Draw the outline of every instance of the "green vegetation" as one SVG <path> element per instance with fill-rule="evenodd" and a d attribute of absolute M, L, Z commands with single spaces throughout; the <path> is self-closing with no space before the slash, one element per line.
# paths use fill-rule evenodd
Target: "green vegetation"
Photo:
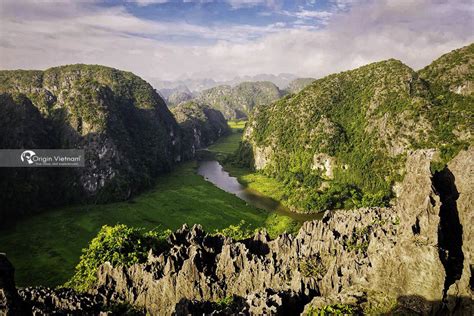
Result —
<path fill-rule="evenodd" d="M 232 130 L 231 135 L 221 138 L 214 144 L 208 147 L 208 150 L 214 154 L 216 158 L 223 164 L 227 172 L 238 179 L 240 183 L 247 187 L 273 199 L 284 202 L 286 198 L 285 191 L 283 184 L 278 181 L 274 178 L 267 176 L 262 173 L 256 172 L 247 167 L 240 165 L 238 161 L 235 160 L 235 155 L 238 150 L 242 140 L 243 131 L 247 121 L 228 121 L 229 126 Z"/>
<path fill-rule="evenodd" d="M 23 171 L 9 170 L 0 172 L 0 188 L 16 188 L 23 185 L 30 194 L 24 194 L 25 190 L 11 191 L 0 196 L 0 218 L 15 218 L 20 214 L 75 202 L 108 202 L 128 199 L 132 195 L 151 187 L 156 176 L 171 169 L 177 157 L 183 153 L 180 144 L 181 133 L 174 119 L 161 98 L 147 82 L 129 72 L 98 65 L 70 65 L 39 71 L 0 71 L 0 93 L 8 102 L 2 103 L 0 125 L 9 129 L 7 142 L 16 146 L 1 148 L 85 148 L 86 166 L 84 170 L 53 170 L 47 171 L 31 170 L 25 175 Z M 34 119 L 34 135 L 24 134 Z M 73 194 L 58 190 L 73 187 Z M 7 103 L 17 103 L 17 109 Z"/>
<path fill-rule="evenodd" d="M 318 257 L 312 258 L 308 258 L 301 261 L 299 265 L 302 273 L 305 277 L 320 278 L 321 278 L 326 274 L 327 270 L 323 263 L 322 264 L 321 259 L 318 255 Z"/>
<path fill-rule="evenodd" d="M 243 82 L 234 87 L 224 85 L 205 90 L 196 98 L 202 103 L 207 104 L 213 108 L 222 112 L 227 120 L 244 119 L 249 114 L 256 105 L 267 104 L 279 99 L 282 95 L 282 93 L 275 84 L 265 81 L 260 82 Z"/>
<path fill-rule="evenodd" d="M 439 148 L 439 158 L 433 166 L 434 171 L 439 169 L 457 153 L 471 143 L 472 123 L 474 116 L 473 100 L 468 97 L 444 90 L 434 89 L 414 71 L 400 62 L 394 59 L 375 63 L 350 71 L 332 75 L 314 82 L 299 93 L 287 96 L 270 105 L 257 107 L 247 125 L 253 127 L 239 148 L 238 158 L 241 164 L 253 167 L 257 155 L 260 162 L 265 161 L 262 172 L 283 184 L 283 189 L 279 194 L 293 209 L 302 212 L 313 212 L 328 209 L 349 208 L 369 206 L 387 206 L 393 195 L 392 190 L 393 183 L 402 180 L 404 163 L 409 150 L 421 148 Z"/>
<path fill-rule="evenodd" d="M 314 307 L 310 308 L 307 315 L 310 316 L 316 316 L 337 315 L 355 315 L 360 314 L 357 309 L 353 306 L 345 304 L 334 304 L 332 305 L 327 305 L 323 307 L 319 308 Z"/>
<path fill-rule="evenodd" d="M 253 229 L 242 220 L 239 224 L 235 225 L 230 225 L 227 227 L 223 229 L 219 230 L 215 230 L 214 234 L 229 237 L 235 240 L 241 240 L 249 238 L 253 236 L 255 232 L 255 229 Z"/>
<path fill-rule="evenodd" d="M 287 88 L 285 90 L 286 93 L 297 93 L 304 89 L 305 87 L 309 85 L 317 79 L 314 78 L 297 78 L 289 83 Z"/>
<path fill-rule="evenodd" d="M 208 150 L 214 154 L 218 160 L 223 161 L 228 157 L 234 154 L 237 150 L 242 139 L 243 131 L 245 127 L 246 121 L 228 121 L 228 126 L 230 127 L 231 131 L 230 135 L 218 139 L 215 143 L 208 147 Z"/>
<path fill-rule="evenodd" d="M 445 54 L 421 70 L 419 72 L 421 77 L 429 82 L 431 86 L 435 86 L 436 90 L 441 90 L 455 92 L 467 96 L 474 97 L 474 87 L 472 84 L 474 80 L 474 44 L 469 45 Z M 444 97 L 437 95 L 438 99 L 443 98 Z"/>
<path fill-rule="evenodd" d="M 71 277 L 81 254 L 81 249 L 87 247 L 88 243 L 98 232 L 103 225 L 125 224 L 132 227 L 156 228 L 176 230 L 184 223 L 193 224 L 201 224 L 208 232 L 238 224 L 242 219 L 253 228 L 264 227 L 269 213 L 255 209 L 237 197 L 220 190 L 195 173 L 196 162 L 182 164 L 173 172 L 159 178 L 153 189 L 140 195 L 131 201 L 101 205 L 79 205 L 52 210 L 20 220 L 14 226 L 2 228 L 0 235 L 0 250 L 6 253 L 16 268 L 16 280 L 20 286 L 31 285 L 55 286 L 63 283 Z"/>
<path fill-rule="evenodd" d="M 79 291 L 86 291 L 94 285 L 97 280 L 96 273 L 99 266 L 105 262 L 110 262 L 112 266 L 130 266 L 137 263 L 142 263 L 146 261 L 149 250 L 152 250 L 155 254 L 163 250 L 166 246 L 166 239 L 171 233 L 170 229 L 163 232 L 151 231 L 147 232 L 139 228 L 130 228 L 122 224 L 111 227 L 106 225 L 102 227 L 98 234 L 90 243 L 88 248 L 84 249 L 74 275 L 64 286 L 73 288 Z"/>
<path fill-rule="evenodd" d="M 240 183 L 249 189 L 281 203 L 286 206 L 286 199 L 285 188 L 283 184 L 275 179 L 260 172 L 256 172 L 247 167 L 242 166 L 236 159 L 236 153 L 239 148 L 246 122 L 244 121 L 229 121 L 228 123 L 232 130 L 232 134 L 226 137 L 221 138 L 216 144 L 210 146 L 208 149 L 223 165 L 225 169 L 232 176 L 236 177 Z M 271 237 L 274 238 L 283 232 L 296 233 L 300 227 L 302 219 L 296 220 L 288 216 L 290 214 L 286 213 L 280 214 L 274 213 L 268 216 L 264 226 Z M 307 218 L 306 221 L 315 218 Z"/>

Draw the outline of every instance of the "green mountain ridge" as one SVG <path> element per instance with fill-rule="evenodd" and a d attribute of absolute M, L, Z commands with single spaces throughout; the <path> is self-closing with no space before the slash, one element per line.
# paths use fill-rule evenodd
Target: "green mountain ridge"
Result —
<path fill-rule="evenodd" d="M 316 80 L 315 78 L 297 78 L 289 83 L 285 90 L 286 93 L 297 93 L 299 92 Z"/>
<path fill-rule="evenodd" d="M 437 148 L 433 169 L 440 168 L 462 148 L 472 144 L 473 98 L 469 95 L 460 95 L 446 89 L 435 90 L 428 80 L 438 81 L 438 76 L 430 77 L 429 66 L 419 74 L 398 60 L 390 59 L 326 77 L 315 81 L 299 93 L 286 96 L 270 105 L 256 107 L 248 122 L 239 154 L 241 161 L 284 182 L 287 188 L 287 202 L 294 210 L 308 212 L 339 208 L 385 205 L 393 195 L 392 186 L 403 177 L 403 164 L 410 150 L 421 148 Z M 451 53 L 455 55 L 463 54 L 464 64 L 472 64 L 472 44 L 468 47 Z M 433 63 L 438 70 L 443 60 L 451 60 L 448 55 Z M 472 72 L 466 76 L 468 86 L 472 85 Z M 443 83 L 442 87 L 450 87 L 451 83 Z"/>
<path fill-rule="evenodd" d="M 276 85 L 270 82 L 263 81 L 261 82 L 243 82 L 233 87 L 226 85 L 204 90 L 196 99 L 197 102 L 206 104 L 215 109 L 221 111 L 226 119 L 245 119 L 257 104 L 268 104 L 279 99 L 283 94 Z"/>
<path fill-rule="evenodd" d="M 131 73 L 96 65 L 69 65 L 40 71 L 0 71 L 1 118 L 0 123 L 8 137 L 2 137 L 0 148 L 84 148 L 86 152 L 86 167 L 73 170 L 50 170 L 11 168 L 0 170 L 1 175 L 0 186 L 3 192 L 1 200 L 3 207 L 0 217 L 15 217 L 31 209 L 38 209 L 46 205 L 58 205 L 75 201 L 105 202 L 125 199 L 150 186 L 156 176 L 171 169 L 183 154 L 181 129 L 161 98 L 148 83 Z"/>
<path fill-rule="evenodd" d="M 186 148 L 190 148 L 190 153 L 194 154 L 196 150 L 206 147 L 214 142 L 222 136 L 226 135 L 231 132 L 228 124 L 221 112 L 211 108 L 206 105 L 201 104 L 191 101 L 184 103 L 182 103 L 170 109 L 183 130 L 185 143 L 182 145 Z"/>

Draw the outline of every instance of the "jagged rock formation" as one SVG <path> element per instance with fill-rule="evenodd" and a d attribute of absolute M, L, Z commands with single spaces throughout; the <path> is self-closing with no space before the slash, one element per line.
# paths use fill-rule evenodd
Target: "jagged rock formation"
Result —
<path fill-rule="evenodd" d="M 391 198 L 393 185 L 403 177 L 402 168 L 408 152 L 413 149 L 432 148 L 439 149 L 433 164 L 434 169 L 442 168 L 458 151 L 472 144 L 474 100 L 467 92 L 463 95 L 451 92 L 454 87 L 471 85 L 473 73 L 472 46 L 450 53 L 418 73 L 399 61 L 392 59 L 372 64 L 317 80 L 297 94 L 291 94 L 269 105 L 255 107 L 247 123 L 240 155 L 242 162 L 249 162 L 252 167 L 279 179 L 287 185 L 288 204 L 294 211 L 307 212 L 345 207 L 383 205 Z"/>
<path fill-rule="evenodd" d="M 448 273 L 437 245 L 444 232 L 439 230 L 446 218 L 441 215 L 443 193 L 437 192 L 432 184 L 430 165 L 434 151 L 418 151 L 410 153 L 406 163 L 407 175 L 397 191 L 399 196 L 395 205 L 387 208 L 365 208 L 353 210 L 328 212 L 321 221 L 306 222 L 295 237 L 285 234 L 272 241 L 265 232 L 258 233 L 253 238 L 237 242 L 225 237 L 206 235 L 198 225 L 190 229 L 186 225 L 171 236 L 169 249 L 161 253 L 150 253 L 146 263 L 129 267 L 113 267 L 106 262 L 98 271 L 98 283 L 93 293 L 103 295 L 109 300 L 124 300 L 152 314 L 171 315 L 203 308 L 226 297 L 233 296 L 236 303 L 234 308 L 245 314 L 285 315 L 288 310 L 295 314 L 314 307 L 338 303 L 355 304 L 367 313 L 378 314 L 394 310 L 404 313 L 434 314 L 441 311 L 446 314 L 455 312 L 468 315 L 473 309 L 472 289 L 466 280 L 471 280 L 472 258 L 472 226 L 465 222 L 473 217 L 465 203 L 472 207 L 473 189 L 472 174 L 458 171 L 471 165 L 474 149 L 460 154 L 452 163 L 455 184 L 465 198 L 458 210 L 463 232 L 462 249 L 465 260 L 462 271 L 453 284 L 446 283 Z"/>
<path fill-rule="evenodd" d="M 282 93 L 276 85 L 270 82 L 265 81 L 261 82 L 244 82 L 232 87 L 228 85 L 224 85 L 202 91 L 200 95 L 196 98 L 197 102 L 210 105 L 209 106 L 222 112 L 226 119 L 239 119 L 246 118 L 255 106 L 260 104 L 263 105 L 268 104 L 278 99 L 282 96 Z"/>
<path fill-rule="evenodd" d="M 66 315 L 78 314 L 79 315 L 106 315 L 110 308 L 105 307 L 102 297 L 88 294 L 80 294 L 70 289 L 52 289 L 40 287 L 33 287 L 16 290 L 14 279 L 14 268 L 4 254 L 0 254 L 0 316 L 33 315 L 49 315 L 53 314 Z"/>
<path fill-rule="evenodd" d="M 473 148 L 460 153 L 447 167 L 452 177 L 445 178 L 441 186 L 430 173 L 430 163 L 435 152 L 431 150 L 410 151 L 405 168 L 407 175 L 397 189 L 398 197 L 393 206 L 384 208 L 365 208 L 327 212 L 321 221 L 306 222 L 296 236 L 284 234 L 271 241 L 266 232 L 259 232 L 253 238 L 237 241 L 218 235 L 208 235 L 198 226 L 185 226 L 170 236 L 168 247 L 159 253 L 149 252 L 147 262 L 126 268 L 105 263 L 99 268 L 97 284 L 89 295 L 79 295 L 70 290 L 30 289 L 19 290 L 22 300 L 40 311 L 65 310 L 73 311 L 78 306 L 90 307 L 90 314 L 95 314 L 105 306 L 121 302 L 130 303 L 143 312 L 153 315 L 177 315 L 198 314 L 220 315 L 241 313 L 245 315 L 270 315 L 307 314 L 318 308 L 341 303 L 353 306 L 353 311 L 374 315 L 393 312 L 403 314 L 440 315 L 471 315 L 474 310 L 472 280 L 473 253 L 472 242 L 472 203 L 474 199 L 474 182 L 472 168 Z M 446 224 L 449 231 L 462 230 L 462 238 L 455 247 L 462 249 L 463 262 L 460 274 L 450 278 L 450 267 L 443 265 L 443 261 L 452 255 L 439 246 L 446 233 Z M 456 208 L 451 208 L 447 194 L 446 187 L 455 187 L 459 195 L 455 200 Z M 454 223 L 441 213 L 448 200 L 448 216 L 459 216 L 459 223 Z M 232 296 L 232 303 L 218 303 Z"/>
<path fill-rule="evenodd" d="M 196 150 L 206 147 L 214 142 L 220 137 L 229 133 L 230 129 L 222 113 L 205 105 L 191 101 L 189 102 L 180 104 L 172 109 L 172 112 L 183 131 L 183 145 L 189 153 L 189 156 L 193 156 Z"/>
<path fill-rule="evenodd" d="M 14 277 L 14 268 L 8 260 L 5 255 L 0 253 L 0 315 L 12 315 L 19 314 L 23 311 L 22 307 L 22 303 L 15 286 Z"/>
<path fill-rule="evenodd" d="M 29 169 L 27 173 L 19 169 L 0 170 L 0 186 L 5 193 L 0 199 L 3 207 L 0 216 L 16 216 L 25 209 L 64 203 L 78 198 L 105 201 L 124 199 L 150 185 L 154 176 L 170 169 L 176 161 L 181 159 L 181 137 L 179 127 L 163 101 L 150 85 L 133 74 L 102 66 L 73 65 L 48 69 L 44 71 L 0 71 L 0 78 L 0 125 L 3 132 L 0 141 L 0 148 L 84 148 L 86 153 L 86 167 L 67 171 Z M 21 186 L 25 187 L 25 181 L 29 183 L 29 194 L 21 194 L 23 190 L 16 190 Z M 50 188 L 67 188 L 70 193 L 51 192 Z"/>

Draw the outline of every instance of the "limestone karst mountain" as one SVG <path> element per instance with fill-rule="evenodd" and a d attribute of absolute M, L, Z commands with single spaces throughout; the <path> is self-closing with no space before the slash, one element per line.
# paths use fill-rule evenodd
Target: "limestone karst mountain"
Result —
<path fill-rule="evenodd" d="M 317 79 L 313 78 L 297 78 L 289 83 L 287 87 L 286 87 L 284 91 L 287 93 L 297 93 L 299 92 L 307 86 L 309 85 Z"/>
<path fill-rule="evenodd" d="M 194 97 L 192 93 L 181 91 L 175 91 L 166 98 L 167 105 L 170 107 L 172 107 L 184 102 L 191 100 Z"/>
<path fill-rule="evenodd" d="M 204 148 L 213 143 L 221 137 L 229 133 L 230 129 L 222 113 L 205 105 L 190 101 L 191 102 L 182 103 L 172 108 L 172 112 L 183 131 L 183 145 L 187 148 L 190 155 L 194 155 L 195 151 L 198 149 Z"/>
<path fill-rule="evenodd" d="M 157 175 L 170 170 L 174 164 L 189 154 L 191 150 L 182 146 L 183 136 L 181 129 L 162 99 L 148 83 L 131 73 L 102 66 L 82 65 L 72 65 L 47 69 L 43 71 L 0 71 L 1 112 L 0 121 L 1 136 L 0 148 L 84 148 L 86 153 L 86 167 L 67 170 L 49 170 L 40 168 L 27 170 L 20 168 L 1 169 L 0 186 L 2 193 L 0 218 L 16 217 L 32 208 L 39 209 L 43 206 L 59 205 L 79 200 L 84 201 L 103 202 L 125 199 L 149 186 Z"/>
<path fill-rule="evenodd" d="M 418 73 L 399 61 L 393 59 L 372 64 L 317 80 L 297 94 L 287 96 L 269 105 L 256 107 L 249 120 L 240 152 L 241 159 L 253 167 L 284 182 L 287 186 L 288 203 L 293 209 L 305 212 L 343 207 L 386 205 L 395 192 L 391 189 L 404 175 L 401 167 L 410 151 L 422 148 L 437 148 L 437 155 L 433 162 L 432 169 L 439 169 L 462 148 L 466 148 L 472 141 L 473 97 L 467 93 L 472 85 L 472 45 L 446 55 Z M 456 76 L 442 76 L 444 72 L 456 74 Z M 446 69 L 438 74 L 438 69 Z"/>
<path fill-rule="evenodd" d="M 80 259 L 75 275 L 68 284 L 74 288 L 15 287 L 12 265 L 4 254 L 0 254 L 0 313 L 29 315 L 59 313 L 165 315 L 223 314 L 264 315 L 315 315 L 336 313 L 354 315 L 472 315 L 474 310 L 473 289 L 473 211 L 474 197 L 473 142 L 472 49 L 471 45 L 445 55 L 418 73 L 398 60 L 391 59 L 316 80 L 304 89 L 272 103 L 253 103 L 253 109 L 242 106 L 239 110 L 250 118 L 236 159 L 280 180 L 287 189 L 283 197 L 293 210 L 310 211 L 325 210 L 322 220 L 306 221 L 296 234 L 283 234 L 272 240 L 264 229 L 249 236 L 241 230 L 236 239 L 221 231 L 207 233 L 198 225 L 163 234 L 120 225 L 131 238 L 113 234 L 114 229 L 107 229 L 96 237 Z M 2 146 L 85 146 L 94 164 L 83 171 L 87 177 L 110 170 L 114 176 L 104 180 L 104 188 L 111 184 L 114 192 L 125 193 L 136 184 L 146 186 L 148 176 L 161 173 L 178 161 L 192 156 L 195 149 L 207 145 L 226 131 L 225 117 L 211 105 L 193 102 L 179 104 L 171 113 L 149 85 L 133 75 L 104 67 L 80 65 L 40 72 L 0 72 L 0 131 L 8 136 Z M 33 202 L 50 189 L 31 186 L 36 181 L 60 185 L 66 179 L 84 190 L 83 173 L 53 177 L 46 172 L 28 175 L 13 171 L 3 174 L 1 189 L 9 194 L 31 192 Z M 114 185 L 115 174 L 126 175 L 118 188 Z M 13 179 L 21 182 L 9 192 L 9 185 Z M 144 148 L 153 150 L 151 157 L 144 154 Z M 229 107 L 228 116 L 236 114 L 236 109 Z M 123 164 L 115 164 L 117 156 Z"/>
<path fill-rule="evenodd" d="M 277 86 L 270 82 L 245 82 L 233 87 L 231 86 L 220 86 L 203 91 L 196 99 L 198 102 L 206 104 L 222 112 L 226 119 L 241 119 L 246 118 L 256 105 L 261 104 L 268 104 L 279 99 L 282 95 L 282 93 Z"/>
<path fill-rule="evenodd" d="M 399 188 L 399 197 L 390 208 L 363 208 L 349 211 L 341 210 L 326 213 L 322 220 L 306 222 L 296 236 L 284 234 L 271 241 L 265 230 L 241 241 L 220 235 L 207 234 L 198 226 L 182 228 L 169 236 L 166 245 L 144 255 L 145 261 L 128 266 L 113 266 L 107 261 L 98 269 L 96 282 L 83 295 L 69 289 L 25 288 L 15 291 L 11 266 L 0 254 L 0 284 L 8 284 L 0 295 L 0 302 L 10 311 L 36 311 L 40 313 L 59 311 L 69 313 L 81 310 L 95 316 L 117 304 L 133 307 L 136 314 L 165 315 L 213 314 L 276 315 L 313 315 L 330 309 L 353 315 L 409 314 L 424 315 L 471 315 L 474 307 L 471 288 L 473 256 L 472 241 L 473 235 L 471 206 L 474 201 L 472 159 L 474 152 L 472 148 L 459 153 L 440 174 L 440 179 L 432 178 L 430 164 L 434 154 L 434 150 L 418 150 L 411 153 L 403 167 L 407 174 Z M 440 247 L 449 236 L 459 236 L 456 241 L 445 248 Z"/>
<path fill-rule="evenodd" d="M 421 77 L 429 82 L 438 93 L 448 90 L 457 94 L 473 97 L 474 95 L 474 44 L 469 45 L 453 51 L 442 56 L 426 67 L 419 71 Z"/>

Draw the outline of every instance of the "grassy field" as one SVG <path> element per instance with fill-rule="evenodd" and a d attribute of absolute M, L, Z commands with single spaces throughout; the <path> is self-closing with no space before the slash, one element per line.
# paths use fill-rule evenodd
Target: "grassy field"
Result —
<path fill-rule="evenodd" d="M 176 229 L 184 223 L 193 224 L 198 223 L 209 231 L 237 224 L 242 220 L 254 227 L 265 227 L 273 234 L 285 231 L 294 231 L 297 227 L 295 221 L 288 217 L 257 209 L 233 195 L 223 191 L 206 181 L 196 173 L 197 162 L 188 162 L 179 166 L 171 173 L 158 178 L 156 186 L 151 190 L 142 194 L 131 201 L 101 205 L 78 205 L 56 209 L 18 221 L 11 227 L 0 229 L 0 252 L 6 252 L 16 269 L 16 279 L 19 286 L 34 285 L 56 286 L 62 284 L 71 277 L 82 250 L 105 224 L 112 225 L 119 223 L 137 227 L 169 229 Z M 226 165 L 226 169 L 235 176 L 245 185 L 277 200 L 281 199 L 281 185 L 276 180 L 257 173 L 253 173 L 249 170 Z M 208 149 L 221 158 L 232 153 L 238 148 L 245 122 L 228 122 L 232 129 L 232 134 L 223 138 Z"/>
<path fill-rule="evenodd" d="M 137 197 L 133 201 L 101 205 L 80 205 L 53 210 L 27 218 L 18 222 L 12 227 L 0 231 L 0 252 L 6 252 L 16 269 L 16 280 L 20 286 L 31 285 L 40 285 L 55 286 L 63 283 L 73 274 L 73 270 L 78 261 L 81 251 L 97 233 L 102 225 L 121 223 L 131 226 L 150 228 L 157 227 L 175 229 L 186 223 L 190 224 L 199 223 L 207 230 L 220 229 L 243 220 L 255 227 L 264 226 L 269 213 L 254 208 L 238 198 L 219 189 L 195 173 L 196 163 L 190 162 L 179 166 L 173 173 L 159 178 L 154 189 Z"/>
<path fill-rule="evenodd" d="M 246 121 L 229 121 L 228 123 L 231 128 L 232 132 L 229 136 L 220 139 L 212 145 L 208 147 L 208 150 L 218 155 L 223 155 L 221 156 L 232 154 L 238 149 L 240 141 L 241 141 L 242 137 L 243 130 L 245 126 Z"/>

